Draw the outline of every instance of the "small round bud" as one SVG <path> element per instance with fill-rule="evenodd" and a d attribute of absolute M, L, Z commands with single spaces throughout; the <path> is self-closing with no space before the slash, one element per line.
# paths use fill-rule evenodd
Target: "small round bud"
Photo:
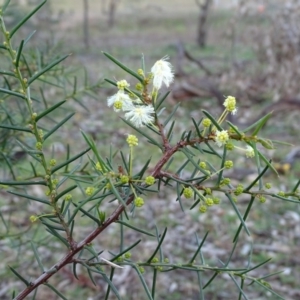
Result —
<path fill-rule="evenodd" d="M 206 169 L 207 167 L 206 163 L 202 161 L 202 162 L 199 163 L 199 167 L 203 169 Z"/>
<path fill-rule="evenodd" d="M 239 184 L 236 188 L 236 190 L 234 192 L 235 195 L 238 196 L 243 193 L 244 190 L 243 185 Z"/>
<path fill-rule="evenodd" d="M 234 144 L 230 142 L 228 142 L 225 146 L 227 150 L 231 151 L 232 150 L 235 148 Z"/>
<path fill-rule="evenodd" d="M 144 274 L 145 272 L 145 271 L 144 267 L 140 266 L 138 268 L 141 274 Z"/>
<path fill-rule="evenodd" d="M 126 140 L 127 142 L 130 147 L 137 146 L 138 144 L 138 138 L 134 135 L 128 135 L 127 139 Z"/>
<path fill-rule="evenodd" d="M 205 213 L 207 210 L 207 206 L 203 204 L 199 206 L 199 212 L 201 213 Z"/>
<path fill-rule="evenodd" d="M 121 110 L 123 106 L 123 102 L 119 100 L 115 101 L 113 105 L 116 110 Z"/>
<path fill-rule="evenodd" d="M 34 215 L 31 215 L 30 218 L 29 218 L 32 223 L 36 222 L 38 219 L 38 217 Z"/>
<path fill-rule="evenodd" d="M 218 131 L 217 129 L 216 134 L 215 140 L 218 146 L 220 147 L 224 145 L 228 142 L 229 138 L 228 132 L 226 130 Z"/>
<path fill-rule="evenodd" d="M 58 181 L 58 179 L 53 179 L 52 182 L 53 185 L 57 185 Z"/>
<path fill-rule="evenodd" d="M 162 266 L 158 266 L 155 268 L 159 271 L 163 271 L 163 267 Z"/>
<path fill-rule="evenodd" d="M 39 137 L 42 139 L 44 135 L 44 133 L 42 129 L 39 129 L 38 132 Z"/>
<path fill-rule="evenodd" d="M 121 80 L 117 82 L 117 86 L 119 90 L 123 90 L 131 85 L 125 80 Z"/>
<path fill-rule="evenodd" d="M 280 191 L 276 194 L 279 196 L 284 197 L 285 195 L 286 194 L 282 191 Z"/>
<path fill-rule="evenodd" d="M 136 207 L 141 207 L 144 205 L 144 201 L 143 198 L 139 197 L 138 197 L 136 199 L 135 197 L 134 203 Z"/>
<path fill-rule="evenodd" d="M 212 198 L 215 205 L 221 204 L 220 203 L 220 199 L 216 197 L 214 197 Z"/>
<path fill-rule="evenodd" d="M 225 160 L 224 167 L 227 169 L 231 169 L 233 166 L 233 162 L 230 160 L 226 161 Z"/>
<path fill-rule="evenodd" d="M 95 190 L 95 188 L 93 187 L 87 187 L 85 190 L 86 195 L 90 196 L 93 195 L 93 194 Z"/>
<path fill-rule="evenodd" d="M 33 119 L 31 120 L 35 120 L 37 116 L 37 113 L 33 113 L 31 117 Z"/>
<path fill-rule="evenodd" d="M 212 198 L 206 198 L 205 202 L 207 206 L 213 206 L 214 204 L 214 202 Z"/>
<path fill-rule="evenodd" d="M 4 41 L 3 44 L 6 48 L 8 45 L 6 41 Z"/>
<path fill-rule="evenodd" d="M 121 175 L 120 178 L 121 183 L 124 184 L 128 183 L 129 181 L 129 177 L 126 175 Z"/>
<path fill-rule="evenodd" d="M 169 263 L 169 259 L 167 258 L 165 258 L 164 261 L 164 263 Z"/>
<path fill-rule="evenodd" d="M 236 133 L 234 129 L 233 129 L 234 127 L 237 131 L 238 130 L 238 126 L 233 126 L 233 128 L 231 126 L 229 129 L 229 133 L 233 134 Z"/>
<path fill-rule="evenodd" d="M 248 145 L 246 151 L 246 156 L 247 158 L 251 158 L 255 157 L 255 153 L 253 148 L 252 147 Z"/>
<path fill-rule="evenodd" d="M 225 106 L 226 110 L 232 113 L 233 114 L 235 114 L 237 110 L 236 107 L 236 101 L 235 97 L 231 96 L 229 96 L 224 100 L 226 101 L 222 104 Z"/>
<path fill-rule="evenodd" d="M 211 120 L 207 118 L 203 119 L 202 123 L 203 127 L 209 127 L 211 124 Z"/>
<path fill-rule="evenodd" d="M 126 252 L 124 255 L 125 258 L 127 259 L 131 258 L 131 252 Z"/>
<path fill-rule="evenodd" d="M 70 194 L 66 194 L 64 198 L 65 201 L 70 201 L 72 199 L 72 195 Z"/>
<path fill-rule="evenodd" d="M 266 183 L 265 186 L 266 189 L 271 189 L 272 185 L 271 183 Z"/>
<path fill-rule="evenodd" d="M 212 195 L 212 192 L 210 188 L 206 188 L 204 189 L 207 195 Z"/>
<path fill-rule="evenodd" d="M 50 166 L 55 166 L 56 164 L 56 159 L 51 159 L 50 162 Z"/>
<path fill-rule="evenodd" d="M 145 183 L 148 185 L 153 185 L 155 182 L 155 178 L 152 176 L 147 176 L 145 179 Z"/>
<path fill-rule="evenodd" d="M 260 203 L 265 203 L 266 202 L 266 198 L 262 195 L 258 195 L 258 200 L 259 198 Z"/>
<path fill-rule="evenodd" d="M 148 75 L 147 81 L 148 80 L 149 81 L 154 78 L 154 74 L 150 72 Z"/>
<path fill-rule="evenodd" d="M 43 146 L 41 142 L 37 142 L 36 145 L 36 149 L 40 151 L 41 151 Z"/>
<path fill-rule="evenodd" d="M 138 69 L 137 71 L 138 75 L 145 77 L 144 76 L 144 71 L 142 69 Z"/>
<path fill-rule="evenodd" d="M 189 187 L 183 189 L 183 193 L 184 197 L 188 199 L 192 197 L 193 195 L 193 190 Z"/>
<path fill-rule="evenodd" d="M 28 81 L 28 79 L 27 78 L 23 78 L 23 83 L 25 83 L 25 85 Z"/>
<path fill-rule="evenodd" d="M 47 196 L 49 196 L 51 192 L 49 189 L 45 192 L 46 197 Z"/>
<path fill-rule="evenodd" d="M 141 83 L 137 83 L 135 87 L 137 91 L 142 91 L 143 89 L 143 85 Z"/>
<path fill-rule="evenodd" d="M 117 262 L 121 263 L 122 261 L 123 263 L 123 259 L 124 260 L 122 256 L 120 256 L 117 258 Z"/>
<path fill-rule="evenodd" d="M 229 183 L 231 182 L 230 178 L 224 178 L 221 182 L 225 185 L 231 184 Z"/>
<path fill-rule="evenodd" d="M 151 263 L 158 263 L 159 261 L 160 260 L 156 257 L 154 257 L 151 261 Z"/>
<path fill-rule="evenodd" d="M 102 173 L 102 168 L 100 163 L 98 161 L 95 166 L 96 170 L 101 171 Z"/>
<path fill-rule="evenodd" d="M 105 187 L 106 189 L 111 190 L 112 187 L 110 183 L 108 182 Z"/>

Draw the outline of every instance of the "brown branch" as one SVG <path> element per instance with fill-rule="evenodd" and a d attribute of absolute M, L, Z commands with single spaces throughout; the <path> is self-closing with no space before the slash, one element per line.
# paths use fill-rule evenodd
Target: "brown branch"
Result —
<path fill-rule="evenodd" d="M 125 208 L 121 203 L 107 220 L 99 227 L 93 230 L 85 239 L 78 243 L 79 244 L 74 243 L 72 249 L 58 262 L 54 265 L 46 272 L 42 274 L 18 295 L 13 299 L 18 300 L 22 300 L 39 286 L 44 283 L 56 273 L 68 264 L 74 262 L 73 257 L 79 252 L 87 245 L 91 243 L 94 239 L 110 225 L 118 220 L 121 214 L 125 209 Z M 188 141 L 183 140 L 178 142 L 175 146 L 171 147 L 167 141 L 165 145 L 165 152 L 154 168 L 151 174 L 154 178 L 159 178 L 163 167 L 172 156 L 181 148 L 198 143 L 214 139 L 212 136 L 207 138 L 199 138 Z M 134 199 L 134 195 L 132 194 L 127 201 L 125 205 L 129 205 Z M 164 129 L 161 126 L 160 130 Z"/>

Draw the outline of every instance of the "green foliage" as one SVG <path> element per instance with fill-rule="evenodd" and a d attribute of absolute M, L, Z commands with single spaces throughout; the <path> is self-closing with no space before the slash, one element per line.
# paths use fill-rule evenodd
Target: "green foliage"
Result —
<path fill-rule="evenodd" d="M 221 274 L 227 274 L 236 287 L 238 299 L 248 299 L 246 285 L 256 285 L 282 300 L 267 282 L 267 278 L 278 273 L 257 276 L 253 271 L 268 263 L 270 258 L 255 265 L 250 253 L 247 264 L 239 267 L 231 266 L 232 258 L 236 251 L 241 233 L 251 234 L 246 222 L 255 201 L 270 198 L 299 203 L 298 187 L 300 180 L 290 192 L 277 194 L 264 188 L 263 179 L 269 169 L 276 171 L 264 152 L 257 145 L 273 149 L 273 141 L 257 136 L 269 118 L 270 113 L 243 131 L 228 122 L 224 123 L 228 113 L 234 111 L 226 108 L 220 118 L 215 118 L 212 113 L 202 109 L 203 116 L 198 120 L 192 119 L 189 127 L 177 131 L 175 116 L 180 104 L 176 105 L 166 117 L 160 110 L 169 94 L 160 95 L 159 90 L 162 83 L 168 86 L 174 78 L 167 60 L 159 60 L 147 74 L 143 60 L 140 71 L 133 71 L 108 53 L 103 54 L 141 84 L 142 91 L 121 87 L 119 82 L 105 80 L 120 89 L 110 100 L 115 109 L 126 112 L 123 119 L 126 129 L 136 131 L 148 142 L 147 146 L 160 151 L 160 158 L 154 162 L 149 157 L 143 158 L 143 165 L 134 165 L 138 147 L 145 147 L 145 143 L 131 134 L 127 154 L 112 148 L 107 158 L 98 152 L 98 144 L 87 134 L 82 131 L 82 140 L 86 142 L 87 148 L 76 154 L 70 155 L 70 146 L 66 147 L 66 158 L 54 157 L 53 144 L 60 134 L 61 129 L 75 114 L 68 103 L 72 99 L 77 102 L 79 97 L 86 92 L 92 93 L 100 84 L 90 87 L 85 77 L 82 87 L 78 88 L 77 77 L 60 64 L 70 55 L 50 57 L 38 51 L 34 53 L 24 48 L 30 38 L 15 41 L 18 31 L 32 15 L 36 13 L 47 1 L 42 2 L 9 31 L 6 27 L 5 14 L 9 1 L 5 1 L 0 17 L 0 26 L 4 42 L 0 53 L 7 58 L 7 65 L 1 69 L 0 107 L 2 164 L 6 171 L 0 183 L 1 189 L 23 201 L 38 207 L 40 213 L 36 215 L 26 215 L 27 220 L 39 222 L 43 236 L 37 238 L 34 233 L 30 242 L 32 257 L 37 263 L 40 275 L 34 279 L 25 271 L 8 265 L 9 270 L 25 285 L 24 289 L 14 293 L 14 299 L 23 299 L 41 285 L 45 285 L 60 298 L 67 299 L 48 279 L 56 276 L 68 263 L 73 265 L 73 277 L 78 278 L 76 267 L 78 264 L 85 269 L 91 282 L 97 286 L 96 274 L 107 283 L 106 300 L 112 292 L 120 300 L 120 294 L 113 280 L 117 270 L 129 265 L 136 273 L 144 291 L 144 299 L 156 299 L 157 285 L 161 273 L 179 270 L 196 273 L 200 299 L 205 299 L 206 288 L 214 284 Z M 200 239 L 196 236 L 196 249 L 187 261 L 170 261 L 165 258 L 164 246 L 168 235 L 167 227 L 162 230 L 155 226 L 154 231 L 134 225 L 132 219 L 148 208 L 143 205 L 149 193 L 157 194 L 167 188 L 177 194 L 178 205 L 185 211 L 187 206 L 201 217 L 201 213 L 213 214 L 211 207 L 220 203 L 219 197 L 225 200 L 227 205 L 232 208 L 239 223 L 234 233 L 232 248 L 226 261 L 207 263 L 202 250 L 209 236 L 208 232 Z M 245 188 L 240 184 L 232 184 L 223 174 L 224 170 L 234 167 L 234 163 L 227 158 L 229 151 L 225 146 L 229 142 L 235 146 L 229 150 L 235 151 L 238 145 L 244 151 L 253 151 L 253 162 L 257 170 L 257 177 Z M 118 252 L 107 249 L 111 256 L 110 260 L 102 257 L 102 251 L 92 244 L 98 236 L 109 235 L 105 229 L 114 224 L 119 227 L 118 236 L 112 236 L 119 244 Z M 44 244 L 45 236 L 54 240 L 64 254 L 52 267 L 46 269 L 39 246 Z M 22 233 L 19 228 L 16 234 L 9 217 L 0 212 L 2 225 L 1 237 L 16 241 Z M 146 246 L 146 240 L 155 238 L 156 246 L 143 261 L 137 261 L 128 254 Z M 133 230 L 144 237 L 126 247 L 125 230 Z M 18 146 L 26 156 L 29 164 L 22 166 L 22 161 L 12 159 Z M 62 99 L 53 99 L 44 92 L 50 87 L 62 90 Z M 240 195 L 248 197 L 249 202 L 245 211 L 241 212 L 236 202 Z M 83 222 L 88 222 L 90 230 L 83 238 L 76 234 Z M 35 196 L 30 186 L 44 186 L 44 196 Z M 150 287 L 144 275 L 145 270 L 153 273 Z M 209 119 L 208 127 L 202 124 L 202 117 Z M 113 105 L 120 100 L 122 110 Z M 176 172 L 168 170 L 176 163 Z M 163 66 L 160 74 L 155 68 Z M 186 159 L 178 159 L 178 154 Z M 27 229 L 34 231 L 34 226 Z M 149 169 L 150 162 L 154 165 Z"/>

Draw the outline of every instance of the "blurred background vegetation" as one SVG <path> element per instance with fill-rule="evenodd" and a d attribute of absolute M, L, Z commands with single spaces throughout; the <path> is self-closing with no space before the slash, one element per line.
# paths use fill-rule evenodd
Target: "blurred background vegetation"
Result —
<path fill-rule="evenodd" d="M 123 79 L 126 74 L 105 58 L 101 51 L 108 52 L 133 69 L 139 69 L 142 55 L 144 55 L 148 71 L 155 61 L 168 54 L 176 75 L 167 111 L 178 102 L 182 103 L 177 118 L 178 128 L 188 125 L 190 116 L 200 118 L 200 109 L 207 109 L 217 116 L 222 110 L 222 104 L 226 95 L 232 95 L 237 98 L 239 111 L 231 120 L 242 128 L 266 113 L 273 111 L 273 115 L 265 129 L 264 136 L 292 143 L 294 147 L 282 147 L 267 154 L 274 159 L 281 176 L 268 175 L 275 189 L 283 191 L 294 186 L 300 176 L 298 157 L 300 153 L 299 133 L 300 83 L 300 1 L 268 0 L 263 1 L 201 0 L 49 0 L 40 12 L 30 19 L 17 35 L 23 38 L 31 32 L 37 30 L 27 47 L 33 57 L 42 61 L 59 54 L 72 54 L 63 64 L 67 74 L 84 84 L 85 76 L 89 78 L 90 85 L 97 85 L 96 89 L 76 95 L 61 90 L 54 85 L 43 92 L 54 102 L 68 98 L 77 112 L 74 120 L 64 127 L 65 131 L 54 141 L 62 156 L 67 142 L 75 149 L 82 149 L 84 142 L 80 138 L 79 128 L 93 136 L 103 153 L 107 153 L 110 144 L 122 149 L 128 130 L 112 111 L 107 108 L 106 100 L 115 90 L 102 79 L 107 78 Z M 266 266 L 266 273 L 281 270 L 285 271 L 270 280 L 272 287 L 287 299 L 297 299 L 300 295 L 298 280 L 300 276 L 300 261 L 298 253 L 300 242 L 300 217 L 299 208 L 292 204 L 268 200 L 266 204 L 258 204 L 251 213 L 248 224 L 255 238 L 253 256 L 256 263 L 272 256 L 272 263 Z M 232 231 L 237 225 L 237 219 L 226 203 L 214 208 L 206 215 L 200 215 L 196 212 L 182 213 L 173 190 L 169 191 L 152 200 L 137 222 L 142 226 L 153 227 L 154 217 L 160 227 L 169 226 L 169 248 L 164 249 L 170 259 L 184 257 L 196 249 L 194 231 L 201 237 L 209 230 L 210 234 L 203 252 L 209 262 L 214 262 L 218 258 L 223 259 L 231 248 Z M 5 267 L 6 262 L 15 261 L 18 255 L 26 255 L 26 245 L 30 238 L 37 239 L 41 233 L 37 227 L 34 236 L 27 236 L 26 232 L 16 240 L 0 239 L 1 252 L 0 257 L 0 298 L 5 300 L 15 283 L 15 278 Z M 105 291 L 103 282 L 99 280 L 99 286 L 94 286 L 83 272 L 77 280 L 67 268 L 53 280 L 56 287 L 64 292 L 68 299 L 102 299 Z M 194 299 L 198 299 L 196 278 L 188 272 L 179 271 L 166 276 L 162 274 L 159 299 Z M 125 299 L 143 299 L 137 277 L 126 270 L 115 277 L 119 288 Z M 234 299 L 237 292 L 233 284 L 220 277 L 215 284 L 207 288 L 206 299 Z M 10 6 L 6 22 L 10 28 L 40 1 L 33 0 L 14 0 Z M 238 170 L 228 176 L 247 182 L 252 174 L 249 162 L 242 158 L 237 159 Z M 233 262 L 240 266 L 251 249 L 249 237 L 244 236 Z M 14 198 L 9 198 L 3 192 L 0 199 L 2 213 L 13 211 L 13 205 L 22 205 Z M 111 237 L 119 231 L 112 227 L 99 242 L 104 249 L 116 246 Z M 17 228 L 32 226 L 28 220 L 28 212 L 11 220 Z M 259 290 L 250 290 L 250 299 L 267 299 L 268 295 Z M 50 264 L 58 259 L 51 256 L 51 249 L 44 247 L 44 253 Z M 151 153 L 151 147 L 146 145 L 141 156 L 155 156 L 160 154 Z M 42 288 L 44 299 L 57 299 L 47 290 Z M 15 148 L 13 159 L 24 159 Z M 238 204 L 242 208 L 246 206 L 248 199 L 241 199 Z M 136 259 L 148 251 L 141 248 L 141 253 L 135 253 Z M 82 223 L 82 236 L 89 230 Z M 7 64 L 5 57 L 0 56 L 2 66 Z M 128 241 L 137 238 L 128 233 Z M 9 251 L 15 242 L 16 252 Z M 37 270 L 31 270 L 34 279 Z M 22 268 L 31 268 L 29 263 Z M 33 214 L 36 208 L 29 208 Z M 45 236 L 45 244 L 50 243 Z M 55 251 L 60 247 L 54 244 Z M 37 194 L 44 191 L 35 190 Z M 154 247 L 154 242 L 148 248 Z"/>

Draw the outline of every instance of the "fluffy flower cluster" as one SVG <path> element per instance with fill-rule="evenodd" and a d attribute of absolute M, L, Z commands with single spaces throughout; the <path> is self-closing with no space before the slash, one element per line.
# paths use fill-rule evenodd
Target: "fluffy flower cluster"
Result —
<path fill-rule="evenodd" d="M 251 146 L 247 145 L 246 153 L 246 157 L 248 158 L 252 158 L 256 155 L 255 154 L 254 150 Z"/>
<path fill-rule="evenodd" d="M 171 64 L 167 61 L 167 56 L 156 62 L 151 69 L 151 73 L 153 74 L 153 87 L 158 90 L 160 89 L 163 83 L 168 87 L 172 82 L 174 78 L 174 74 L 173 73 Z"/>
<path fill-rule="evenodd" d="M 232 113 L 233 115 L 236 114 L 237 110 L 236 105 L 236 101 L 235 97 L 231 96 L 228 96 L 225 100 L 223 104 L 225 106 L 226 110 Z"/>
<path fill-rule="evenodd" d="M 226 130 L 218 131 L 217 129 L 216 133 L 216 137 L 215 140 L 218 146 L 220 147 L 224 145 L 228 142 L 229 138 L 228 132 Z"/>
<path fill-rule="evenodd" d="M 142 105 L 140 99 L 136 98 L 131 98 L 124 90 L 130 86 L 125 79 L 117 82 L 117 86 L 119 90 L 117 93 L 107 99 L 107 104 L 110 108 L 112 105 L 116 112 L 123 111 L 125 112 L 125 118 L 133 123 L 137 127 L 145 126 L 143 125 L 152 123 L 154 119 L 153 115 L 155 111 L 153 105 Z"/>
<path fill-rule="evenodd" d="M 150 124 L 154 121 L 154 116 L 155 112 L 154 108 L 152 104 L 145 104 L 137 97 L 132 93 L 130 95 L 126 92 L 130 92 L 129 88 L 130 84 L 125 80 L 121 80 L 116 83 L 118 90 L 118 92 L 107 99 L 107 105 L 112 108 L 117 112 L 121 111 L 125 112 L 125 118 L 133 123 L 137 127 L 141 127 L 145 125 Z M 156 62 L 151 69 L 151 73 L 149 78 L 153 78 L 153 87 L 155 94 L 162 86 L 163 83 L 168 87 L 173 80 L 174 76 L 171 64 L 167 60 L 167 56 Z M 143 72 L 139 72 L 144 76 Z M 141 86 L 141 90 L 144 88 Z"/>

